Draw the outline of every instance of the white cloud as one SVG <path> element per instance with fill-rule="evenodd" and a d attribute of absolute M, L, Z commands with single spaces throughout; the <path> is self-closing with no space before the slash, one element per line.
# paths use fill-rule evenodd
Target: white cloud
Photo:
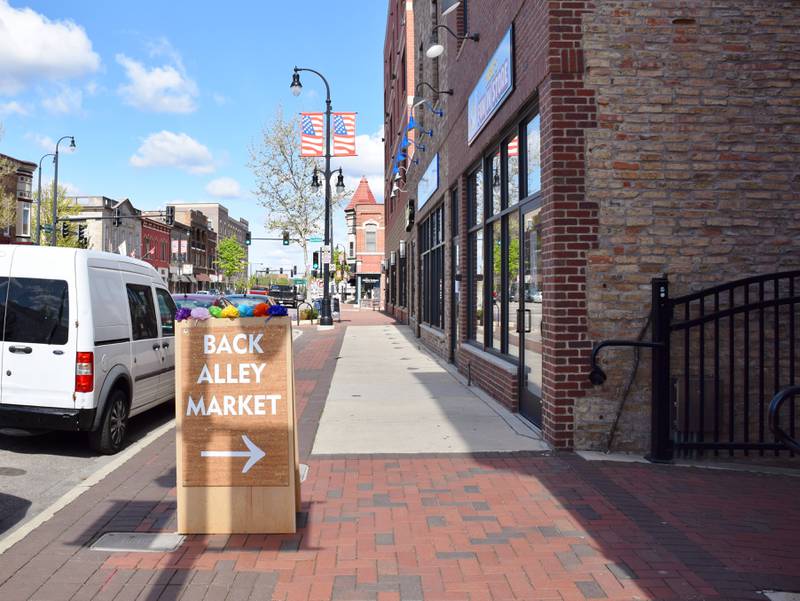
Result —
<path fill-rule="evenodd" d="M 42 150 L 48 152 L 52 152 L 55 147 L 55 140 L 48 136 L 29 132 L 24 135 L 25 139 L 33 142 Z"/>
<path fill-rule="evenodd" d="M 63 86 L 59 93 L 53 96 L 42 99 L 42 106 L 51 113 L 60 114 L 69 114 L 79 112 L 82 107 L 83 94 L 80 89 Z"/>
<path fill-rule="evenodd" d="M 212 155 L 208 148 L 185 133 L 177 133 L 163 130 L 160 132 L 151 134 L 145 138 L 135 154 L 131 156 L 129 161 L 131 165 L 141 168 L 152 167 L 175 167 L 194 174 L 212 173 L 215 168 Z"/>
<path fill-rule="evenodd" d="M 222 177 L 213 180 L 208 183 L 205 188 L 206 192 L 213 196 L 221 198 L 238 198 L 241 194 L 241 188 L 239 182 L 229 177 Z"/>
<path fill-rule="evenodd" d="M 213 101 L 219 106 L 226 105 L 229 99 L 225 96 L 223 94 L 217 93 L 213 93 L 212 96 Z"/>
<path fill-rule="evenodd" d="M 16 114 L 17 115 L 24 116 L 29 114 L 27 109 L 17 101 L 12 101 L 5 103 L 0 103 L 0 116 L 7 116 Z"/>
<path fill-rule="evenodd" d="M 116 54 L 116 60 L 125 70 L 128 82 L 118 88 L 118 93 L 122 96 L 125 103 L 141 110 L 170 113 L 189 113 L 196 110 L 195 98 L 198 94 L 197 84 L 186 73 L 178 55 L 170 48 L 169 52 L 162 46 L 151 50 L 151 56 L 159 56 L 167 52 L 173 63 L 149 68 L 140 62 L 121 54 Z"/>
<path fill-rule="evenodd" d="M 29 8 L 17 9 L 10 6 L 6 0 L 0 0 L 0 94 L 14 95 L 40 79 L 62 80 L 83 75 L 98 70 L 101 58 L 92 49 L 92 44 L 83 28 L 71 21 L 53 21 Z"/>
<path fill-rule="evenodd" d="M 382 128 L 373 134 L 356 135 L 356 150 L 359 156 L 351 157 L 333 158 L 333 168 L 337 168 L 341 165 L 345 174 L 345 183 L 348 191 L 354 191 L 362 176 L 366 176 L 372 191 L 378 203 L 383 198 L 384 180 L 383 166 L 384 160 L 384 144 L 382 140 L 383 132 Z"/>

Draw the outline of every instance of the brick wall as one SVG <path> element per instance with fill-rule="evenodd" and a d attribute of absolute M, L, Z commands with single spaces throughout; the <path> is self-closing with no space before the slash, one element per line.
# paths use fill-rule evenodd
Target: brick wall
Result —
<path fill-rule="evenodd" d="M 598 245 L 588 252 L 589 269 L 586 284 L 591 338 L 635 338 L 649 313 L 650 278 L 667 273 L 673 296 L 750 275 L 800 267 L 800 221 L 795 219 L 800 182 L 800 63 L 796 58 L 800 42 L 800 3 L 786 0 L 728 0 L 712 3 L 641 0 L 606 0 L 584 18 L 585 82 L 596 93 L 599 128 L 586 131 L 586 196 L 598 205 Z M 602 448 L 632 366 L 632 352 L 627 350 L 605 354 L 609 382 L 594 389 L 576 405 L 576 447 Z M 649 353 L 644 351 L 633 392 L 628 399 L 616 437 L 617 448 L 641 450 L 649 445 Z"/>

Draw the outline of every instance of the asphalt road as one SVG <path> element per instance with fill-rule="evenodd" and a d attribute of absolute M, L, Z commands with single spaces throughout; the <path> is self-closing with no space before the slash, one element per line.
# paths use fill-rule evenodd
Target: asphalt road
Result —
<path fill-rule="evenodd" d="M 25 436 L 11 435 L 0 429 L 0 537 L 6 535 L 46 508 L 63 495 L 106 464 L 113 460 L 114 456 L 97 455 L 89 447 L 86 433 L 48 432 Z M 129 427 L 129 445 L 174 417 L 174 405 L 170 402 L 130 419 Z"/>

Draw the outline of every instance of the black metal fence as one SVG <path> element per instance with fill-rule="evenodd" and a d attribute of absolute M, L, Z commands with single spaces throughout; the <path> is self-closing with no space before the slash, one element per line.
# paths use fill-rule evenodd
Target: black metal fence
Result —
<path fill-rule="evenodd" d="M 736 455 L 793 452 L 777 432 L 797 441 L 797 410 L 794 395 L 781 400 L 785 405 L 779 416 L 776 410 L 770 413 L 770 400 L 787 387 L 797 385 L 800 368 L 797 347 L 800 298 L 800 271 L 788 271 L 743 279 L 671 299 L 666 279 L 653 279 L 653 338 L 653 438 L 651 458 L 667 460 L 675 454 L 686 457 L 706 453 Z"/>

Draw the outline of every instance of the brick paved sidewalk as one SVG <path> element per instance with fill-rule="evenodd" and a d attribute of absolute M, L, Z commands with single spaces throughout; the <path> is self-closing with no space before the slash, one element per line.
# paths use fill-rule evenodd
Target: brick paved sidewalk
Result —
<path fill-rule="evenodd" d="M 174 433 L 168 433 L 0 557 L 0 601 L 30 600 L 287 600 L 576 600 L 765 599 L 755 591 L 770 589 L 800 591 L 800 478 L 642 464 L 589 463 L 574 455 L 492 454 L 481 456 L 307 456 L 334 369 L 344 327 L 327 333 L 308 328 L 295 344 L 302 452 L 310 466 L 297 535 L 193 536 L 175 553 L 107 553 L 91 551 L 86 546 L 104 531 L 175 531 Z M 379 314 L 344 313 L 342 326 L 356 327 L 360 323 L 391 323 Z"/>

